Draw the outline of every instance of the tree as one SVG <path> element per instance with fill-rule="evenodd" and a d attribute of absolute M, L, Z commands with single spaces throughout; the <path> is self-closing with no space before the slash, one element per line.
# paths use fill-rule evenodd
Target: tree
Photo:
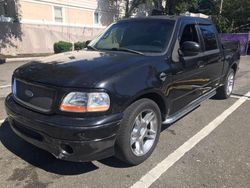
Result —
<path fill-rule="evenodd" d="M 200 0 L 197 7 L 196 11 L 199 12 L 212 16 L 213 20 L 215 23 L 219 32 L 240 32 L 244 26 L 250 25 L 250 1 L 248 0 L 236 0 L 238 1 L 232 0 Z M 220 14 L 220 12 L 220 7 L 222 2 L 222 10 Z"/>
<path fill-rule="evenodd" d="M 184 13 L 191 10 L 191 9 L 197 5 L 198 1 L 199 0 L 192 0 L 188 1 L 184 0 L 109 0 L 114 3 L 115 2 L 119 4 L 124 4 L 123 10 L 125 15 L 124 17 L 127 18 L 131 16 L 139 6 L 140 5 L 145 3 L 150 4 L 152 4 L 154 9 L 159 11 L 163 11 L 165 14 L 172 15 L 177 15 L 181 13 Z"/>
<path fill-rule="evenodd" d="M 198 1 L 199 0 L 192 0 L 188 1 L 184 0 L 166 0 L 165 3 L 165 10 L 166 14 L 171 15 L 177 15 L 181 13 L 184 13 L 191 10 L 197 5 Z"/>
<path fill-rule="evenodd" d="M 242 27 L 245 25 L 250 23 L 250 1 L 248 0 L 236 0 L 238 1 L 232 0 L 224 0 L 223 5 L 222 11 L 221 15 L 226 18 L 228 19 L 232 26 L 234 31 L 236 32 L 240 32 Z"/>
<path fill-rule="evenodd" d="M 140 5 L 144 3 L 146 3 L 147 0 L 110 0 L 111 3 L 122 4 L 124 3 L 124 7 L 121 8 L 124 8 L 124 14 L 125 12 L 124 17 L 126 18 L 131 17 L 131 16 L 133 13 L 139 6 Z"/>
<path fill-rule="evenodd" d="M 198 9 L 197 11 L 204 14 L 211 15 L 217 15 L 219 12 L 219 6 L 218 2 L 220 1 L 210 0 L 200 0 L 198 3 Z"/>
<path fill-rule="evenodd" d="M 211 15 L 216 25 L 219 32 L 240 32 L 244 26 L 250 25 L 250 1 L 248 0 L 236 0 L 238 1 L 232 0 L 200 0 L 197 7 L 196 11 L 199 12 L 209 15 Z M 220 8 L 222 2 L 222 10 L 220 13 Z"/>
<path fill-rule="evenodd" d="M 161 14 L 162 9 L 164 14 L 173 15 L 179 15 L 180 13 L 184 13 L 188 11 L 193 12 L 206 14 L 211 16 L 216 24 L 217 27 L 220 32 L 229 32 L 231 31 L 240 32 L 244 26 L 250 27 L 250 0 L 223 0 L 222 12 L 220 14 L 220 6 L 222 0 L 188 0 L 190 1 L 182 0 L 109 0 L 114 1 L 124 2 L 125 6 L 124 5 L 125 18 L 130 17 L 141 4 L 146 3 L 152 4 L 155 10 L 154 12 L 157 14 Z"/>
<path fill-rule="evenodd" d="M 2 51 L 7 47 L 13 47 L 17 48 L 16 43 L 15 41 L 19 40 L 20 42 L 22 39 L 22 35 L 23 35 L 19 21 L 20 17 L 21 17 L 18 11 L 16 11 L 20 9 L 20 4 L 19 0 L 13 1 L 15 0 L 3 0 L 5 1 L 0 1 L 1 2 L 3 2 L 4 8 L 2 15 L 6 17 L 12 17 L 13 21 L 13 22 L 0 21 L 0 54 L 4 52 Z M 1 3 L 0 5 L 1 7 Z"/>
<path fill-rule="evenodd" d="M 152 0 L 152 1 L 154 8 L 158 10 L 163 11 L 164 7 L 163 9 L 163 0 Z"/>
<path fill-rule="evenodd" d="M 212 16 L 212 19 L 214 23 L 215 24 L 217 29 L 219 33 L 228 33 L 232 32 L 233 28 L 232 29 L 232 25 L 227 18 L 226 18 L 221 15 L 214 15 L 216 16 Z"/>
<path fill-rule="evenodd" d="M 125 11 L 125 15 L 124 17 L 126 18 L 130 17 L 136 8 L 138 8 L 138 6 L 146 2 L 146 0 L 135 0 L 129 1 L 131 0 L 125 0 L 125 8 L 126 6 Z"/>

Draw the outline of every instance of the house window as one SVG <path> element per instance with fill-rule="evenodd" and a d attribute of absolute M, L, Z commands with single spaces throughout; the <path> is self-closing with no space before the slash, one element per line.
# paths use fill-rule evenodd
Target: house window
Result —
<path fill-rule="evenodd" d="M 0 0 L 0 16 L 3 20 L 4 16 L 6 18 L 14 18 L 14 19 L 18 17 L 16 10 L 16 4 L 14 0 L 10 0 L 6 1 Z"/>
<path fill-rule="evenodd" d="M 54 7 L 54 16 L 55 22 L 63 22 L 63 11 L 62 7 Z"/>
<path fill-rule="evenodd" d="M 95 12 L 94 15 L 94 24 L 99 24 L 100 22 L 99 16 L 100 16 L 98 12 Z"/>
<path fill-rule="evenodd" d="M 2 16 L 6 16 L 6 11 L 7 13 L 6 9 L 7 3 L 3 1 L 0 1 L 0 15 Z"/>

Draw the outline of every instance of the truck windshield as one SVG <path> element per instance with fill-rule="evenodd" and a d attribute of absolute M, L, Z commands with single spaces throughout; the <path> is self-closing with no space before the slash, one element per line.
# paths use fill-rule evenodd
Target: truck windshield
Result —
<path fill-rule="evenodd" d="M 124 21 L 116 23 L 107 28 L 106 31 L 90 43 L 89 46 L 93 49 L 100 50 L 104 50 L 125 51 L 133 53 L 159 53 L 164 51 L 170 41 L 174 26 L 175 22 L 171 20 L 157 19 L 151 19 L 147 20 L 143 19 L 144 20 L 136 20 Z"/>

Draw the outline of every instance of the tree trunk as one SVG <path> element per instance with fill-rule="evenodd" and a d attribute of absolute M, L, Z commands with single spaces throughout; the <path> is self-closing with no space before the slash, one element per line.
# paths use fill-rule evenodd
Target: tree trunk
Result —
<path fill-rule="evenodd" d="M 126 0 L 125 3 L 126 3 L 125 8 L 125 16 L 123 17 L 127 18 L 130 16 L 128 15 L 129 9 L 129 0 Z"/>
<path fill-rule="evenodd" d="M 174 11 L 173 8 L 174 10 L 174 0 L 166 0 L 165 10 L 168 15 L 173 15 Z"/>
<path fill-rule="evenodd" d="M 154 7 L 154 8 L 158 10 L 162 10 L 163 8 L 162 4 L 162 0 L 155 0 L 153 1 Z"/>
<path fill-rule="evenodd" d="M 145 0 L 132 0 L 130 4 L 129 1 L 130 0 L 126 0 L 125 14 L 125 18 L 126 18 L 130 17 L 135 9 L 136 7 L 137 9 L 139 5 L 145 2 Z"/>

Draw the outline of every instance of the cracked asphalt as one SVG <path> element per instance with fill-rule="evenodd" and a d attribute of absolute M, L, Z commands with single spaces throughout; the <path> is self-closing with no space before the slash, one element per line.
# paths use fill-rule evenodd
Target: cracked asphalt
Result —
<path fill-rule="evenodd" d="M 226 100 L 217 100 L 211 99 L 203 102 L 201 106 L 170 126 L 164 125 L 158 145 L 152 156 L 147 161 L 140 165 L 135 167 L 129 167 L 113 157 L 107 159 L 85 163 L 78 163 L 68 162 L 56 159 L 50 154 L 22 140 L 12 132 L 7 121 L 0 123 L 0 188 L 7 188 L 20 187 L 29 188 L 72 187 L 77 188 L 100 187 L 130 187 L 149 171 L 190 138 L 202 129 L 219 115 L 230 107 L 240 97 L 250 91 L 250 56 L 241 58 L 240 69 L 237 75 L 234 90 L 234 96 Z M 230 115 L 210 134 L 202 140 L 166 171 L 151 186 L 152 188 L 156 187 L 171 188 L 188 187 L 192 188 L 211 187 L 215 187 L 250 188 L 250 97 Z M 7 86 L 5 87 L 0 87 L 0 120 L 4 120 L 7 117 L 4 109 L 4 99 L 10 91 L 11 75 L 14 69 L 24 63 L 16 62 L 12 62 L 0 65 L 0 86 Z"/>

